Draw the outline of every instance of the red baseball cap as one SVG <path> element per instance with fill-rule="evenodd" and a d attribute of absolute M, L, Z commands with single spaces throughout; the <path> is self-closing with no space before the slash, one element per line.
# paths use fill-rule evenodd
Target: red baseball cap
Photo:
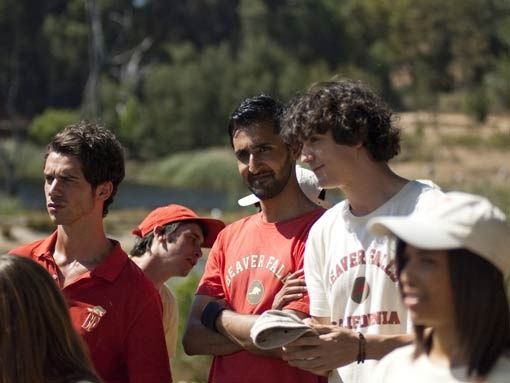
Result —
<path fill-rule="evenodd" d="M 171 204 L 166 206 L 157 208 L 150 212 L 145 218 L 131 233 L 137 236 L 143 237 L 153 231 L 154 227 L 167 225 L 175 222 L 190 221 L 197 221 L 203 224 L 207 229 L 207 234 L 201 247 L 211 248 L 218 234 L 226 225 L 220 220 L 209 218 L 200 217 L 192 210 L 183 206 L 175 204 Z"/>

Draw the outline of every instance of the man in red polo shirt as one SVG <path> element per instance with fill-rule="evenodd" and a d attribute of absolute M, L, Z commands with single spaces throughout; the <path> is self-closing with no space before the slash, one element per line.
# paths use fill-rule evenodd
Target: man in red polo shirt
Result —
<path fill-rule="evenodd" d="M 125 174 L 123 150 L 121 145 L 110 131 L 91 123 L 83 121 L 67 127 L 53 138 L 47 148 L 44 167 L 46 206 L 50 218 L 57 226 L 56 231 L 48 238 L 11 250 L 11 254 L 30 257 L 46 268 L 59 285 L 67 299 L 74 327 L 83 337 L 88 345 L 96 371 L 105 383 L 136 382 L 140 383 L 153 382 L 167 383 L 172 381 L 163 332 L 161 300 L 154 286 L 128 257 L 117 242 L 106 237 L 102 221 Z"/>

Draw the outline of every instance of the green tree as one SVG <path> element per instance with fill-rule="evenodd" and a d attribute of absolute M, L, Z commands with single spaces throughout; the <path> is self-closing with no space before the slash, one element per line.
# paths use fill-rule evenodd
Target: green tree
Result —
<path fill-rule="evenodd" d="M 228 90 L 233 89 L 231 64 L 232 60 L 228 47 L 224 45 L 206 48 L 201 54 L 191 44 L 175 45 L 168 48 L 172 63 L 155 65 L 148 74 L 145 83 L 143 92 L 145 103 L 144 121 L 147 129 L 145 154 L 163 155 L 173 151 L 184 150 L 222 144 L 226 143 L 225 130 L 226 118 L 228 114 Z"/>

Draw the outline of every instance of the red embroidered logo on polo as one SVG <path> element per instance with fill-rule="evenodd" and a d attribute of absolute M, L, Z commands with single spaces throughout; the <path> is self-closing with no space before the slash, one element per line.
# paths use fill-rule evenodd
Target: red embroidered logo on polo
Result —
<path fill-rule="evenodd" d="M 88 307 L 87 310 L 88 313 L 84 321 L 81 326 L 85 331 L 90 332 L 97 327 L 102 317 L 106 314 L 106 310 L 103 307 L 99 306 L 96 306 L 92 307 Z"/>

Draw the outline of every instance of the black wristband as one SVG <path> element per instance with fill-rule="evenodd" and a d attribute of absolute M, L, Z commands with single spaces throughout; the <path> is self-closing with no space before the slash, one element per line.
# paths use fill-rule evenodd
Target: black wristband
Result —
<path fill-rule="evenodd" d="M 201 323 L 206 327 L 213 331 L 218 332 L 216 325 L 216 320 L 222 311 L 227 308 L 221 305 L 216 301 L 211 301 L 203 308 L 201 316 Z"/>

